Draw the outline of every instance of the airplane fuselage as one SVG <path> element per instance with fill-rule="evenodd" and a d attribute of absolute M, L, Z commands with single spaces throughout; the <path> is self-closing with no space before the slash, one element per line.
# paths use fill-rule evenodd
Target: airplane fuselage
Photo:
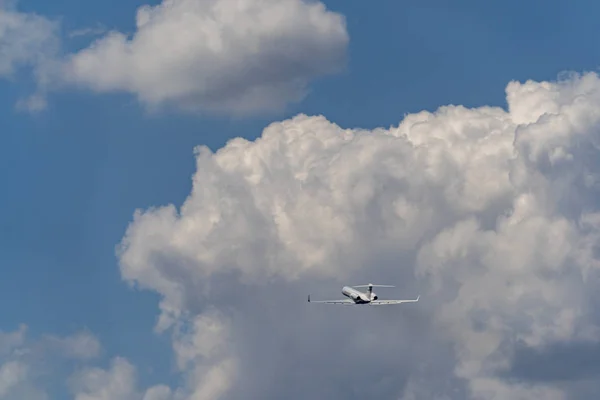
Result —
<path fill-rule="evenodd" d="M 342 289 L 342 294 L 349 298 L 357 304 L 365 304 L 369 303 L 373 300 L 377 300 L 377 295 L 371 291 L 371 299 L 368 294 L 361 292 L 353 288 L 345 285 Z"/>

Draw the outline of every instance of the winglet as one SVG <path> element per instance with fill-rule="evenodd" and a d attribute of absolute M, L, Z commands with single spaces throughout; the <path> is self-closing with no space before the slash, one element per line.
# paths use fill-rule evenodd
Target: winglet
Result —
<path fill-rule="evenodd" d="M 310 302 L 310 293 L 308 296 L 308 302 Z"/>
<path fill-rule="evenodd" d="M 416 300 L 418 302 L 420 298 L 420 296 L 419 294 Z"/>

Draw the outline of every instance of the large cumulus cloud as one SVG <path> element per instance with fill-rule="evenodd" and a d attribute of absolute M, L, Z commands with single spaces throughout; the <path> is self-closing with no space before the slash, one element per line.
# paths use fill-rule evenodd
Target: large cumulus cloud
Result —
<path fill-rule="evenodd" d="M 301 100 L 307 94 L 307 86 L 311 80 L 339 71 L 345 63 L 348 36 L 343 16 L 327 10 L 321 2 L 298 0 L 164 0 L 160 5 L 139 7 L 136 19 L 136 30 L 131 37 L 125 33 L 111 32 L 69 58 L 63 75 L 66 82 L 80 85 L 99 92 L 124 91 L 136 95 L 142 102 L 151 107 L 170 105 L 192 111 L 208 111 L 241 114 L 266 111 L 280 110 L 289 103 Z"/>
<path fill-rule="evenodd" d="M 344 129 L 320 116 L 301 116 L 269 125 L 255 142 L 237 138 L 215 153 L 199 145 L 192 192 L 181 207 L 170 205 L 137 212 L 124 238 L 119 253 L 122 274 L 125 280 L 163 295 L 158 330 L 171 329 L 182 370 L 188 371 L 188 394 L 207 389 L 201 382 L 217 385 L 209 398 L 352 398 L 399 398 L 556 399 L 577 398 L 595 387 L 588 378 L 599 372 L 592 364 L 556 374 L 560 351 L 598 348 L 598 300 L 594 285 L 598 277 L 598 142 L 600 135 L 600 80 L 596 74 L 573 75 L 556 82 L 512 82 L 506 87 L 508 108 L 450 106 L 406 116 L 398 126 L 372 130 Z M 387 290 L 379 295 L 393 298 L 423 295 L 419 303 L 385 309 L 307 305 L 305 295 L 311 290 L 315 297 L 338 298 L 341 284 L 396 283 L 400 290 Z"/>

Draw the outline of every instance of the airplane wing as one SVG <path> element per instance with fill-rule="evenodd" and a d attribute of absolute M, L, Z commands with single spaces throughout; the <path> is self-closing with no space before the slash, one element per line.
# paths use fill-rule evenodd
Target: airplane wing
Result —
<path fill-rule="evenodd" d="M 328 300 L 312 301 L 310 298 L 310 294 L 308 297 L 308 302 L 317 303 L 337 304 L 348 305 L 354 305 L 357 304 L 353 301 L 349 299 L 333 300 Z"/>
<path fill-rule="evenodd" d="M 400 304 L 404 303 L 417 302 L 420 298 L 420 294 L 416 299 L 400 300 L 374 300 L 369 303 L 369 305 L 385 305 Z"/>

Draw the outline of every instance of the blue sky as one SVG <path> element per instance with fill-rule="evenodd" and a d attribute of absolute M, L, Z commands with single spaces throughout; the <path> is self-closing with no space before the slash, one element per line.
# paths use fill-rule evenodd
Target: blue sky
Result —
<path fill-rule="evenodd" d="M 595 38 L 600 32 L 596 19 L 600 4 L 590 1 L 504 1 L 500 2 L 384 1 L 325 0 L 327 7 L 346 16 L 349 35 L 349 57 L 344 72 L 312 81 L 308 97 L 282 113 L 235 118 L 168 112 L 151 115 L 129 94 L 98 94 L 83 90 L 69 90 L 49 93 L 47 110 L 35 115 L 15 111 L 14 103 L 34 86 L 26 75 L 14 82 L 0 81 L 0 180 L 3 184 L 0 249 L 3 271 L 0 283 L 0 330 L 9 331 L 26 322 L 33 335 L 45 333 L 64 335 L 85 327 L 99 337 L 104 349 L 103 361 L 120 354 L 139 366 L 144 385 L 174 379 L 169 339 L 152 333 L 158 314 L 158 296 L 151 292 L 132 290 L 121 279 L 114 248 L 122 238 L 135 210 L 169 203 L 180 204 L 188 196 L 195 167 L 193 147 L 202 143 L 217 151 L 232 137 L 256 138 L 269 123 L 301 114 L 321 115 L 345 128 L 389 127 L 398 123 L 404 114 L 433 109 L 448 104 L 505 106 L 505 85 L 511 80 L 551 80 L 564 70 L 587 71 L 597 69 L 599 57 Z M 52 1 L 20 0 L 19 10 L 62 19 L 63 32 L 101 24 L 124 32 L 133 31 L 135 9 L 144 4 L 159 4 L 141 0 L 118 0 L 86 2 L 71 0 Z M 87 45 L 88 37 L 65 41 L 68 52 Z"/>

